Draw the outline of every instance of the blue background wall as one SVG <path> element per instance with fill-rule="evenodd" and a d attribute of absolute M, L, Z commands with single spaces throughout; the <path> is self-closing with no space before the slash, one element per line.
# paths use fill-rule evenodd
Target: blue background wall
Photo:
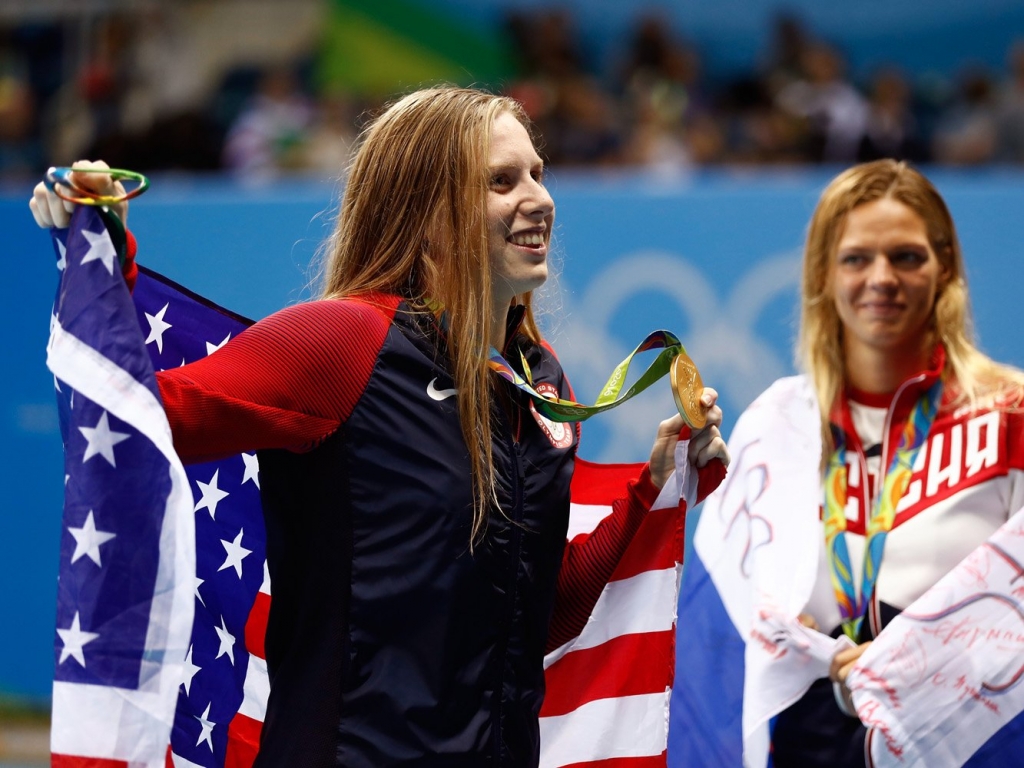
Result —
<path fill-rule="evenodd" d="M 581 399 L 591 402 L 610 371 L 649 330 L 666 327 L 680 335 L 708 383 L 721 391 L 728 429 L 744 406 L 774 378 L 791 372 L 800 246 L 816 197 L 833 172 L 825 170 L 777 172 L 718 172 L 671 181 L 636 176 L 555 174 L 551 186 L 557 205 L 558 280 L 546 291 L 544 321 Z M 53 664 L 53 624 L 63 471 L 51 377 L 44 366 L 49 313 L 56 277 L 47 234 L 36 229 L 26 206 L 28 187 L 0 198 L 6 276 L 0 287 L 0 327 L 5 375 L 0 378 L 0 465 L 4 490 L 0 511 L 0 692 L 46 698 Z M 229 308 L 255 318 L 306 296 L 310 262 L 329 227 L 336 188 L 296 182 L 265 188 L 241 188 L 222 181 L 155 179 L 151 191 L 133 204 L 129 223 L 141 242 L 141 261 Z M 1024 367 L 1023 313 L 1019 301 L 1024 239 L 1024 172 L 995 171 L 971 174 L 935 171 L 929 174 L 946 197 L 960 228 L 982 348 L 997 358 Z M 657 422 L 674 409 L 667 384 L 659 384 L 630 404 L 585 424 L 582 455 L 599 460 L 642 460 Z"/>

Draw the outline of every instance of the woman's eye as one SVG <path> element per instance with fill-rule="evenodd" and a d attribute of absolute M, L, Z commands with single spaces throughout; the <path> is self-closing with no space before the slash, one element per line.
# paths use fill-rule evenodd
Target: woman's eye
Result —
<path fill-rule="evenodd" d="M 895 265 L 910 266 L 918 266 L 926 260 L 926 256 L 920 252 L 914 251 L 899 251 L 890 258 Z"/>
<path fill-rule="evenodd" d="M 496 187 L 509 186 L 511 182 L 509 176 L 506 174 L 497 174 L 491 177 L 491 185 Z"/>
<path fill-rule="evenodd" d="M 839 265 L 848 266 L 852 267 L 859 266 L 865 263 L 866 259 L 862 254 L 844 254 L 839 256 Z"/>

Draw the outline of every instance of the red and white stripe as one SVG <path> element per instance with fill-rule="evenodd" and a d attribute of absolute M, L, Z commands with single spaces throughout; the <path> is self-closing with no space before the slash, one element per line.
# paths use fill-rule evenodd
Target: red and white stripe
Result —
<path fill-rule="evenodd" d="M 669 699 L 674 669 L 675 620 L 684 531 L 686 503 L 677 492 L 662 495 L 641 526 L 599 598 L 580 636 L 553 652 L 545 660 L 547 693 L 541 713 L 541 768 L 580 768 L 593 765 L 603 768 L 652 768 L 665 766 Z M 578 461 L 573 481 L 570 531 L 578 537 L 586 536 L 611 510 L 612 501 L 623 496 L 626 483 L 640 474 L 638 465 L 600 466 Z"/>
<path fill-rule="evenodd" d="M 225 759 L 225 768 L 250 768 L 257 753 L 262 725 L 265 717 L 270 685 L 265 656 L 264 641 L 270 604 L 270 582 L 267 568 L 264 564 L 264 580 L 254 602 L 246 625 L 245 640 L 249 658 L 247 672 L 243 688 L 243 701 L 238 712 L 229 725 L 228 742 Z"/>

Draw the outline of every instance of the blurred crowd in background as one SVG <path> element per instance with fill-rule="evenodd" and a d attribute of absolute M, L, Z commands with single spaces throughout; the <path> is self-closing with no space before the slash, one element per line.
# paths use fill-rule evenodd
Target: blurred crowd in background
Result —
<path fill-rule="evenodd" d="M 670 175 L 709 165 L 843 163 L 886 156 L 955 166 L 1024 162 L 1024 40 L 1008 48 L 1001 72 L 969 65 L 941 76 L 881 68 L 862 81 L 849 76 L 842 47 L 818 35 L 796 16 L 780 15 L 766 32 L 757 66 L 742 75 L 713 79 L 702 66 L 700 40 L 688 39 L 657 15 L 639 16 L 632 28 L 622 29 L 621 55 L 614 61 L 594 61 L 581 45 L 572 13 L 564 10 L 508 14 L 500 33 L 510 47 L 513 71 L 499 83 L 481 83 L 519 98 L 541 129 L 547 161 L 554 166 L 644 167 Z M 146 172 L 230 170 L 253 178 L 289 173 L 340 174 L 361 126 L 390 94 L 354 93 L 326 85 L 316 76 L 317 47 L 315 35 L 278 62 L 224 61 L 213 79 L 200 77 L 173 4 L 149 4 L 136 11 L 116 10 L 89 16 L 87 30 L 64 19 L 0 19 L 0 180 L 36 179 L 49 164 L 66 164 L 77 158 L 104 158 L 112 165 Z"/>

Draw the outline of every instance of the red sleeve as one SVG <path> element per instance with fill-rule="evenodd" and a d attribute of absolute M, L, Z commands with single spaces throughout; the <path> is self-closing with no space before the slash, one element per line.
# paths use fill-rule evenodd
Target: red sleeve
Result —
<path fill-rule="evenodd" d="M 638 478 L 627 484 L 625 497 L 614 501 L 612 513 L 603 519 L 590 535 L 576 537 L 567 544 L 557 582 L 555 602 L 546 651 L 554 650 L 580 634 L 604 588 L 645 516 L 661 492 L 651 481 L 649 470 L 645 464 Z"/>
<path fill-rule="evenodd" d="M 396 297 L 380 297 L 379 303 L 354 299 L 316 301 L 289 307 L 248 328 L 215 353 L 194 363 L 156 375 L 177 451 L 185 462 L 203 461 L 264 447 L 307 451 L 331 434 L 348 418 L 368 382 L 398 302 Z"/>
<path fill-rule="evenodd" d="M 727 473 L 726 467 L 722 460 L 718 458 L 713 458 L 705 467 L 698 469 L 698 482 L 696 503 L 700 503 L 718 487 L 724 479 Z"/>
<path fill-rule="evenodd" d="M 122 273 L 130 293 L 133 292 L 138 276 L 138 266 L 136 261 L 137 249 L 137 242 L 131 231 L 125 229 L 126 247 L 125 261 L 122 267 Z"/>

